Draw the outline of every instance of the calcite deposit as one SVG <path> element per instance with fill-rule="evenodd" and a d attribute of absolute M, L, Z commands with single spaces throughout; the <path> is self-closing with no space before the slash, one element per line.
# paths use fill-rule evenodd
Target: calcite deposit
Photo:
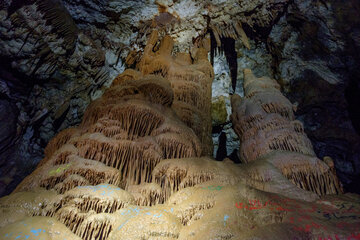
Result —
<path fill-rule="evenodd" d="M 210 106 L 212 68 L 207 59 L 206 43 L 196 46 L 195 55 L 180 53 L 175 57 L 171 56 L 173 40 L 167 35 L 163 38 L 158 48 L 154 48 L 158 32 L 153 32 L 143 55 L 137 63 L 137 70 L 129 69 L 115 78 L 110 88 L 106 90 L 103 96 L 90 104 L 80 125 L 63 131 L 50 141 L 46 149 L 46 155 L 33 173 L 26 177 L 13 193 L 0 199 L 0 239 L 127 239 L 235 239 L 312 239 L 360 239 L 360 196 L 353 194 L 343 194 L 330 160 L 326 158 L 326 164 L 316 157 L 299 121 L 294 120 L 293 105 L 280 93 L 278 84 L 270 78 L 258 79 L 246 69 L 245 99 L 233 96 L 233 120 L 235 128 L 241 139 L 241 159 L 244 164 L 236 164 L 230 160 L 218 161 L 206 155 L 211 146 L 205 139 L 211 139 L 211 133 L 207 127 L 211 119 L 206 106 Z"/>
<path fill-rule="evenodd" d="M 138 65 L 139 70 L 144 74 L 158 74 L 169 80 L 174 93 L 174 100 L 172 104 L 172 108 L 183 122 L 187 124 L 195 133 L 199 138 L 202 144 L 203 153 L 207 155 L 212 155 L 212 147 L 211 130 L 212 126 L 210 105 L 211 97 L 211 86 L 214 75 L 212 67 L 207 58 L 209 47 L 208 39 L 204 39 L 199 48 L 195 48 L 193 56 L 188 53 L 178 53 L 174 59 L 171 55 L 174 43 L 172 37 L 166 36 L 162 39 L 159 50 L 154 53 L 153 49 L 158 39 L 158 34 L 155 30 L 151 35 L 148 43 L 144 50 L 144 54 Z"/>
<path fill-rule="evenodd" d="M 295 107 L 281 94 L 279 84 L 273 79 L 266 77 L 256 78 L 248 68 L 243 71 L 245 76 L 244 85 L 245 98 L 235 95 L 232 97 L 232 106 L 233 110 L 232 119 L 235 131 L 239 135 L 241 143 L 240 150 L 240 158 L 245 163 L 252 163 L 258 161 L 268 161 L 277 168 L 289 179 L 298 186 L 306 190 L 315 192 L 320 195 L 341 193 L 342 189 L 340 183 L 330 167 L 324 162 L 316 158 L 310 141 L 304 132 L 303 126 L 301 122 L 294 119 L 294 111 Z"/>

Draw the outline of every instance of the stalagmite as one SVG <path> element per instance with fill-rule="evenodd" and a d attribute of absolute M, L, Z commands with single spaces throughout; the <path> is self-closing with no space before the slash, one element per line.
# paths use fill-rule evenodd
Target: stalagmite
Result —
<path fill-rule="evenodd" d="M 281 171 L 284 176 L 299 187 L 306 190 L 314 192 L 320 195 L 341 193 L 342 189 L 337 177 L 325 163 L 316 158 L 310 141 L 304 132 L 301 122 L 294 120 L 293 105 L 279 92 L 279 86 L 276 81 L 266 77 L 260 78 L 256 78 L 249 69 L 244 69 L 244 75 L 245 77 L 244 82 L 245 98 L 242 99 L 238 96 L 233 96 L 232 101 L 233 113 L 231 117 L 235 130 L 241 139 L 240 154 L 242 161 L 246 163 L 257 161 L 265 161 L 269 162 Z"/>
<path fill-rule="evenodd" d="M 207 51 L 200 46 L 196 51 L 192 65 L 189 54 L 179 54 L 175 59 L 171 55 L 174 43 L 171 37 L 167 36 L 163 38 L 158 51 L 154 52 L 152 50 L 158 38 L 156 31 L 153 31 L 146 47 L 142 58 L 137 67 L 144 75 L 149 74 L 154 74 L 162 76 L 169 81 L 174 93 L 174 101 L 172 107 L 182 121 L 192 128 L 201 141 L 204 156 L 212 154 L 211 123 L 210 105 L 211 97 L 211 86 L 214 75 L 212 67 L 207 58 Z"/>
<path fill-rule="evenodd" d="M 174 100 L 174 93 L 169 79 L 156 75 L 146 74 L 133 70 L 127 70 L 113 81 L 112 87 L 105 92 L 102 98 L 95 101 L 88 107 L 81 125 L 77 128 L 68 129 L 61 132 L 50 142 L 45 151 L 45 157 L 34 172 L 25 179 L 14 192 L 34 191 L 40 187 L 56 192 L 60 195 L 47 203 L 41 212 L 28 212 L 32 215 L 47 216 L 54 217 L 64 224 L 75 234 L 84 239 L 106 239 L 113 228 L 113 221 L 111 217 L 102 214 L 111 214 L 129 204 L 154 205 L 165 202 L 161 187 L 151 182 L 153 169 L 162 159 L 171 158 L 196 157 L 200 156 L 202 151 L 200 142 L 192 130 L 186 127 L 177 117 L 176 113 L 170 108 Z M 159 50 L 162 55 L 170 55 L 172 48 L 172 41 L 169 37 L 163 39 L 163 47 Z M 129 189 L 136 197 L 136 202 L 131 194 L 122 189 Z M 206 106 L 204 102 L 199 108 Z M 186 96 L 182 101 L 188 100 Z"/>

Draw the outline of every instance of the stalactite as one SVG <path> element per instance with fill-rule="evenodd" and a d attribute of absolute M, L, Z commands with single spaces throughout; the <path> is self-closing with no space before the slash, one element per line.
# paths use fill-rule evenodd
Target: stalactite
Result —
<path fill-rule="evenodd" d="M 76 155 L 72 154 L 68 156 L 68 163 L 64 164 L 53 164 L 58 161 L 57 156 L 51 159 L 45 164 L 37 169 L 36 175 L 27 177 L 14 191 L 22 191 L 39 186 L 48 189 L 54 188 L 57 192 L 62 193 L 71 189 L 79 185 L 90 184 L 96 185 L 102 183 L 107 183 L 121 186 L 125 185 L 118 170 L 108 167 L 104 164 L 99 162 L 80 158 Z"/>
<path fill-rule="evenodd" d="M 127 70 L 115 79 L 112 84 L 113 88 L 104 95 L 104 98 L 112 99 L 115 97 L 119 100 L 122 96 L 115 87 L 115 86 L 119 85 L 123 87 L 126 86 L 133 86 L 135 91 L 137 91 L 148 97 L 148 101 L 166 106 L 171 106 L 173 99 L 173 91 L 168 81 L 165 79 L 155 75 L 146 75 L 141 77 L 140 73 L 132 71 Z M 130 94 L 133 95 L 134 93 Z"/>
<path fill-rule="evenodd" d="M 217 44 L 217 46 L 221 46 L 221 38 L 230 38 L 236 40 L 236 39 L 240 39 L 245 47 L 248 49 L 252 48 L 251 47 L 248 38 L 244 30 L 243 30 L 241 22 L 237 20 L 235 20 L 230 23 L 217 24 L 215 23 L 210 23 L 209 27 L 211 30 L 213 34 Z"/>
<path fill-rule="evenodd" d="M 153 176 L 153 182 L 157 183 L 161 188 L 163 192 L 166 201 L 171 195 L 185 188 L 191 187 L 212 180 L 221 182 L 224 184 L 228 184 L 238 182 L 240 177 L 239 172 L 233 172 L 221 163 L 205 157 L 200 158 L 190 158 L 174 159 L 162 160 L 155 168 L 152 174 Z"/>
<path fill-rule="evenodd" d="M 71 55 L 74 52 L 79 31 L 71 16 L 61 1 L 55 0 L 29 0 L 25 1 L 11 1 L 8 11 L 9 16 L 13 21 L 14 27 L 18 27 L 28 29 L 28 36 L 30 36 L 40 43 L 35 50 L 28 63 L 29 67 L 27 74 L 33 76 L 37 74 L 41 68 L 41 74 L 51 75 L 57 67 L 59 62 L 59 56 L 63 56 L 63 50 L 67 55 Z M 61 41 L 61 46 L 56 43 L 54 44 L 53 38 Z M 25 38 L 24 45 L 19 49 L 18 54 L 20 54 L 27 40 Z M 43 36 L 48 36 L 45 38 L 41 37 Z M 61 52 L 58 48 L 62 48 Z"/>
<path fill-rule="evenodd" d="M 73 174 L 68 176 L 63 181 L 55 185 L 53 188 L 55 190 L 59 193 L 62 194 L 72 189 L 77 186 L 85 186 L 90 184 L 90 183 L 86 178 L 81 176 L 77 174 Z"/>
<path fill-rule="evenodd" d="M 181 213 L 181 222 L 184 226 L 189 225 L 191 221 L 198 212 L 202 210 L 207 210 L 213 208 L 215 204 L 212 201 L 211 203 L 199 204 L 194 206 L 190 209 L 186 209 L 185 211 Z"/>
<path fill-rule="evenodd" d="M 75 145 L 79 150 L 79 155 L 85 158 L 95 160 L 101 162 L 110 167 L 118 169 L 122 172 L 122 179 L 126 181 L 126 185 L 133 184 L 137 184 L 149 181 L 140 171 L 145 171 L 145 176 L 150 176 L 150 174 L 155 165 L 160 161 L 162 155 L 159 147 L 150 140 L 143 139 L 143 141 L 134 141 L 122 140 L 121 142 L 117 141 L 112 141 L 98 134 L 87 137 L 83 140 L 76 141 Z"/>
<path fill-rule="evenodd" d="M 113 222 L 114 222 L 113 218 L 112 218 L 105 214 L 96 214 L 98 215 L 94 215 L 90 216 L 82 222 L 80 226 L 78 227 L 77 228 L 75 233 L 83 239 L 85 240 L 102 239 L 106 239 L 108 238 L 110 233 L 113 229 Z"/>
<path fill-rule="evenodd" d="M 46 147 L 44 151 L 45 157 L 44 160 L 41 161 L 38 166 L 40 166 L 46 162 L 45 158 L 46 159 L 49 159 L 54 153 L 57 150 L 67 143 L 71 138 L 74 135 L 78 132 L 78 130 L 74 128 L 70 128 L 66 129 L 57 134 L 54 138 L 52 138 Z"/>
<path fill-rule="evenodd" d="M 84 239 L 106 239 L 111 231 L 113 219 L 106 216 L 105 213 L 113 213 L 121 208 L 125 208 L 130 204 L 135 204 L 134 199 L 132 195 L 121 189 L 113 185 L 103 184 L 104 185 L 88 186 L 79 186 L 75 189 L 66 192 L 63 197 L 58 199 L 47 207 L 49 209 L 45 209 L 47 216 L 55 216 L 59 221 L 64 223 L 68 227 L 76 234 Z"/>
<path fill-rule="evenodd" d="M 341 193 L 341 187 L 339 182 L 336 176 L 333 172 L 329 171 L 329 167 L 317 158 L 313 156 L 305 155 L 293 152 L 294 153 L 278 153 L 270 156 L 269 161 L 273 163 L 276 167 L 280 169 L 284 176 L 285 176 L 298 186 L 306 190 L 314 192 L 320 195 L 331 194 L 337 194 Z M 291 158 L 291 162 L 287 160 Z"/>
<path fill-rule="evenodd" d="M 103 185 L 89 186 L 79 186 L 76 188 L 66 192 L 61 200 L 57 203 L 55 203 L 58 209 L 64 206 L 73 206 L 77 208 L 80 212 L 86 212 L 93 211 L 97 213 L 112 213 L 122 208 L 126 207 L 130 204 L 133 204 L 134 202 L 132 195 L 118 187 L 108 184 L 101 184 Z"/>
<path fill-rule="evenodd" d="M 45 18 L 54 29 L 63 37 L 65 41 L 65 45 L 67 50 L 74 51 L 77 38 L 78 31 L 79 31 L 71 16 L 67 10 L 60 1 L 56 0 L 41 0 L 35 2 L 38 8 L 45 16 Z"/>
<path fill-rule="evenodd" d="M 66 225 L 72 232 L 76 232 L 77 229 L 81 224 L 84 220 L 87 215 L 86 213 L 78 213 L 78 211 L 76 208 L 72 207 L 65 207 L 67 208 L 62 208 L 57 212 L 55 216 L 58 220 Z"/>

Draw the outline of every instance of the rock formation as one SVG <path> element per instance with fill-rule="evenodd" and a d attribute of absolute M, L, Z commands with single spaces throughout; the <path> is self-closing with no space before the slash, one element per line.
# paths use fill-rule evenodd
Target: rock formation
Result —
<path fill-rule="evenodd" d="M 88 107 L 82 123 L 79 127 L 65 130 L 52 139 L 45 150 L 46 156 L 40 163 L 36 171 L 28 177 L 17 187 L 16 191 L 29 190 L 36 187 L 44 187 L 48 189 L 56 189 L 58 193 L 63 193 L 77 186 L 92 184 L 106 183 L 121 186 L 126 190 L 131 185 L 151 182 L 151 173 L 161 159 L 176 158 L 197 157 L 201 155 L 201 145 L 195 134 L 183 124 L 169 107 L 173 101 L 173 92 L 168 82 L 160 76 L 152 75 L 143 76 L 139 71 L 127 70 L 115 79 L 110 89 L 99 99 L 95 101 Z"/>
<path fill-rule="evenodd" d="M 0 4 L 0 25 L 1 37 L 0 44 L 1 48 L 0 59 L 1 64 L 0 75 L 0 89 L 1 99 L 5 99 L 11 103 L 7 111 L 15 112 L 16 116 L 11 122 L 16 125 L 16 132 L 11 146 L 0 152 L 1 169 L 1 175 L 6 172 L 6 179 L 0 178 L 0 184 L 7 183 L 0 191 L 0 195 L 9 192 L 23 179 L 20 175 L 28 175 L 42 158 L 45 145 L 57 132 L 79 123 L 88 103 L 96 97 L 98 88 L 102 86 L 109 78 L 109 70 L 105 70 L 105 53 L 98 44 L 81 31 L 73 20 L 62 1 L 54 0 L 40 1 L 36 0 L 22 1 L 5 1 Z M 9 112 L 11 118 L 15 115 Z"/>
<path fill-rule="evenodd" d="M 201 48 L 194 49 L 193 54 L 185 53 L 178 53 L 175 58 L 171 55 L 174 43 L 171 37 L 165 36 L 161 41 L 159 49 L 155 52 L 153 50 L 158 40 L 158 32 L 154 31 L 151 35 L 150 39 L 145 47 L 143 56 L 137 67 L 144 74 L 159 74 L 170 82 L 172 88 L 174 93 L 174 99 L 172 107 L 181 120 L 191 128 L 199 138 L 202 144 L 203 154 L 208 155 L 212 155 L 212 146 L 211 131 L 212 127 L 210 105 L 208 104 L 211 100 L 211 86 L 214 75 L 212 67 L 208 60 L 207 54 L 210 49 L 209 41 L 205 40 L 200 44 Z M 192 57 L 194 60 L 192 63 Z"/>
<path fill-rule="evenodd" d="M 164 202 L 166 196 L 158 184 L 152 182 L 152 174 L 156 165 L 163 159 L 198 157 L 201 155 L 201 144 L 193 131 L 184 125 L 170 107 L 173 103 L 174 95 L 170 83 L 159 75 L 145 74 L 129 69 L 115 79 L 110 89 L 99 99 L 93 102 L 86 111 L 83 121 L 79 127 L 65 130 L 52 139 L 45 150 L 46 156 L 39 164 L 37 169 L 16 188 L 15 192 L 32 191 L 38 188 L 48 189 L 53 194 L 47 194 L 45 198 L 50 201 L 40 209 L 30 209 L 30 215 L 52 217 L 56 218 L 77 235 L 84 239 L 107 239 L 114 223 L 111 218 L 101 215 L 101 213 L 112 213 L 131 204 L 152 205 Z M 43 218 L 41 221 L 47 222 L 47 218 Z M 93 217 L 93 213 L 100 214 Z M 125 191 L 129 190 L 133 195 Z"/>
<path fill-rule="evenodd" d="M 241 99 L 238 95 L 234 95 L 232 99 L 232 106 L 233 110 L 232 119 L 235 131 L 239 135 L 241 144 L 240 149 L 240 159 L 245 163 L 252 163 L 258 161 L 268 161 L 281 171 L 284 176 L 303 189 L 314 192 L 320 195 L 341 193 L 342 189 L 337 177 L 332 172 L 330 167 L 325 163 L 317 158 L 314 152 L 310 141 L 304 132 L 303 126 L 301 122 L 294 119 L 293 109 L 296 108 L 281 93 L 279 84 L 274 80 L 267 77 L 256 78 L 249 69 L 244 69 L 244 87 L 245 97 Z"/>
<path fill-rule="evenodd" d="M 188 95 L 177 88 L 177 81 L 196 81 L 195 88 L 210 81 L 212 70 L 205 56 L 207 51 L 200 47 L 195 50 L 197 58 L 192 59 L 184 53 L 172 60 L 171 53 L 172 40 L 165 36 L 157 51 L 152 46 L 157 36 L 155 32 L 150 38 L 147 50 L 138 64 L 140 71 L 129 69 L 117 77 L 104 95 L 89 106 L 80 125 L 63 131 L 50 141 L 46 148 L 46 156 L 39 164 L 36 170 L 21 183 L 12 194 L 0 199 L 0 235 L 2 239 L 36 238 L 53 239 L 127 239 L 267 239 L 270 235 L 282 239 L 320 239 L 332 237 L 342 239 L 359 237 L 360 196 L 350 194 L 329 196 L 324 194 L 340 192 L 332 170 L 313 155 L 300 123 L 293 121 L 292 105 L 278 92 L 275 98 L 264 99 L 269 89 L 274 94 L 278 85 L 269 78 L 261 81 L 248 74 L 245 90 L 249 95 L 240 104 L 234 96 L 234 125 L 241 136 L 251 136 L 242 140 L 244 146 L 242 154 L 247 164 L 235 164 L 227 159 L 221 162 L 208 157 L 201 157 L 203 147 L 210 147 L 196 136 L 196 131 L 202 136 L 202 131 L 190 124 L 199 120 L 185 121 L 192 114 L 184 115 L 184 109 L 188 109 L 196 116 L 202 116 L 199 103 L 210 105 L 207 89 Z M 256 131 L 269 131 L 271 136 L 283 136 L 276 131 L 284 132 L 292 145 L 285 145 L 287 149 L 264 134 L 258 134 L 267 145 L 258 145 L 258 153 L 251 153 L 254 139 L 258 139 Z M 299 136 L 301 141 L 293 143 L 290 136 Z M 190 107 L 177 108 L 176 101 Z M 190 101 L 195 101 L 191 109 Z M 309 177 L 302 178 L 307 172 Z"/>

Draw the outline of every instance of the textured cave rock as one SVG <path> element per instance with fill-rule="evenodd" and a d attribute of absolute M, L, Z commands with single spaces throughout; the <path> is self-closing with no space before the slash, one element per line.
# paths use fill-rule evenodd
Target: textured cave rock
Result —
<path fill-rule="evenodd" d="M 158 51 L 153 52 L 154 46 L 157 41 L 158 32 L 154 31 L 151 35 L 148 43 L 145 48 L 141 61 L 137 64 L 137 68 L 144 74 L 159 74 L 169 81 L 174 92 L 174 100 L 172 103 L 172 107 L 181 120 L 191 128 L 199 138 L 202 144 L 203 154 L 212 156 L 211 121 L 210 105 L 211 97 L 211 87 L 214 74 L 207 57 L 209 49 L 202 48 L 197 48 L 193 56 L 193 64 L 190 54 L 186 53 L 178 53 L 174 59 L 171 55 L 174 43 L 171 37 L 165 36 L 162 40 Z M 205 38 L 201 46 L 209 46 L 208 42 Z"/>
<path fill-rule="evenodd" d="M 330 170 L 325 163 L 320 164 L 315 156 L 307 156 L 297 153 L 274 150 L 272 155 L 263 156 L 265 161 L 255 161 L 245 164 L 235 164 L 230 160 L 216 161 L 210 157 L 200 157 L 203 144 L 192 129 L 182 122 L 173 109 L 176 93 L 169 80 L 160 73 L 144 74 L 139 71 L 129 69 L 114 79 L 110 88 L 98 99 L 89 105 L 79 126 L 61 131 L 46 147 L 45 156 L 35 171 L 26 178 L 13 193 L 0 199 L 0 234 L 4 239 L 18 237 L 41 237 L 45 239 L 128 239 L 267 239 L 268 234 L 283 239 L 317 239 L 335 235 L 342 238 L 359 236 L 359 196 L 350 194 L 344 195 L 321 196 L 297 186 L 284 176 L 289 160 L 298 166 L 300 172 L 305 161 L 317 163 L 315 170 Z M 292 117 L 287 108 L 273 114 L 283 119 L 278 125 L 285 127 Z M 185 69 L 199 67 L 198 58 L 184 63 L 171 65 L 172 68 Z M 164 54 L 163 47 L 168 51 L 170 39 L 166 35 L 158 51 L 148 51 L 152 54 Z M 269 78 L 263 78 L 260 87 L 278 88 L 278 84 Z M 245 76 L 246 89 L 253 89 L 248 82 L 260 83 L 254 76 Z M 208 61 L 203 57 L 203 69 L 208 70 Z M 309 184 L 320 184 L 319 179 L 310 179 Z M 235 107 L 238 118 L 247 118 Z M 200 79 L 204 73 L 198 70 L 195 80 Z M 325 213 L 336 213 L 336 219 L 330 217 Z M 302 124 L 296 123 L 295 129 L 299 130 Z M 157 36 L 153 33 L 149 43 Z M 179 73 L 187 76 L 188 72 L 184 71 Z M 199 47 L 198 52 L 207 51 Z M 341 218 L 347 218 L 346 225 Z M 154 61 L 154 67 L 160 66 Z M 207 98 L 209 106 L 211 98 Z"/>
<path fill-rule="evenodd" d="M 268 39 L 268 46 L 271 53 L 274 57 L 273 64 L 276 70 L 275 74 L 280 81 L 287 95 L 291 101 L 298 103 L 297 117 L 303 121 L 306 132 L 313 144 L 316 154 L 320 157 L 330 156 L 334 161 L 338 175 L 343 184 L 346 191 L 359 192 L 358 182 L 360 174 L 359 161 L 359 113 L 358 109 L 359 97 L 359 23 L 360 19 L 358 12 L 360 8 L 358 1 L 337 1 L 328 0 L 324 1 L 295 1 L 289 5 L 287 12 L 273 28 Z"/>
<path fill-rule="evenodd" d="M 17 162 L 11 161 L 6 161 L 11 158 L 12 153 L 13 155 L 13 145 L 17 137 L 19 137 L 17 131 L 17 127 L 16 125 L 18 112 L 17 111 L 16 106 L 12 106 L 12 104 L 8 101 L 10 100 L 2 99 L 0 101 L 0 112 L 2 113 L 0 117 L 0 137 L 1 135 L 0 142 L 0 153 L 2 157 L 0 161 L 1 170 L 0 173 L 1 177 L 0 178 L 0 194 L 5 194 L 7 186 L 11 183 L 13 176 L 14 178 L 15 173 L 12 169 Z"/>
<path fill-rule="evenodd" d="M 240 160 L 245 163 L 264 162 L 268 161 L 282 172 L 283 175 L 299 187 L 309 191 L 312 191 L 320 195 L 341 193 L 342 189 L 341 185 L 333 171 L 327 164 L 316 158 L 310 141 L 304 132 L 303 124 L 300 121 L 294 120 L 293 105 L 283 96 L 279 90 L 280 86 L 276 81 L 267 77 L 258 78 L 254 76 L 250 69 L 244 69 L 244 87 L 245 97 L 243 98 L 237 95 L 232 96 L 232 105 L 233 113 L 231 117 L 234 127 L 235 132 L 239 135 L 241 144 L 240 149 Z M 252 172 L 251 168 L 247 169 Z"/>
<path fill-rule="evenodd" d="M 17 125 L 17 138 L 7 156 L 2 154 L 0 158 L 19 163 L 10 170 L 17 175 L 3 193 L 9 193 L 16 184 L 33 169 L 43 156 L 43 148 L 54 135 L 61 130 L 79 123 L 88 103 L 97 95 L 96 90 L 102 87 L 109 74 L 109 70 L 103 71 L 106 66 L 104 51 L 93 41 L 82 32 L 78 28 L 69 14 L 60 1 L 11 1 L 5 2 L 0 11 L 1 19 L 0 23 L 1 38 L 0 43 L 1 49 L 0 60 L 2 66 L 0 71 L 1 91 L 12 104 L 17 106 L 18 118 L 14 120 L 9 119 L 9 123 Z"/>

